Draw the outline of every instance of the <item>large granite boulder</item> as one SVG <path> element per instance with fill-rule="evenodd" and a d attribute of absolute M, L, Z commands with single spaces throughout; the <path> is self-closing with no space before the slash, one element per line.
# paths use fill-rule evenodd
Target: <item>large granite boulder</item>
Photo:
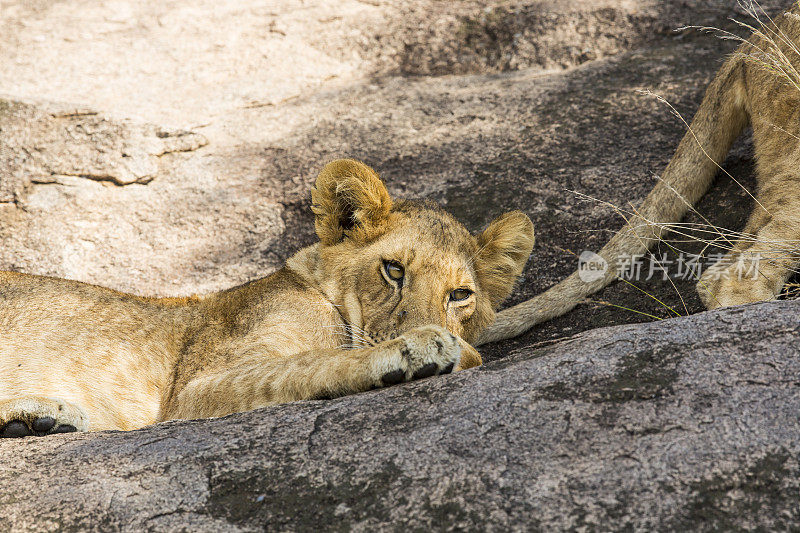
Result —
<path fill-rule="evenodd" d="M 211 420 L 170 422 L 135 431 L 0 441 L 0 528 L 11 531 L 143 530 L 166 531 L 472 530 L 489 531 L 619 530 L 652 531 L 787 530 L 797 526 L 800 517 L 797 496 L 800 485 L 800 327 L 798 302 L 775 302 L 650 323 L 598 329 L 546 347 L 525 347 L 481 368 L 329 401 L 299 402 Z"/>

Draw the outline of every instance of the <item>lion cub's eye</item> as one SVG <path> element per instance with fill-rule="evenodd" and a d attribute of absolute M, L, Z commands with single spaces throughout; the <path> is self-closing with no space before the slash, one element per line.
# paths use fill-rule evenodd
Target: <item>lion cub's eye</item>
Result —
<path fill-rule="evenodd" d="M 399 282 L 403 280 L 404 274 L 404 270 L 403 266 L 398 263 L 394 261 L 384 261 L 384 269 L 388 277 L 394 281 Z"/>
<path fill-rule="evenodd" d="M 455 289 L 450 294 L 450 301 L 463 301 L 469 298 L 473 293 L 473 291 L 466 289 Z"/>

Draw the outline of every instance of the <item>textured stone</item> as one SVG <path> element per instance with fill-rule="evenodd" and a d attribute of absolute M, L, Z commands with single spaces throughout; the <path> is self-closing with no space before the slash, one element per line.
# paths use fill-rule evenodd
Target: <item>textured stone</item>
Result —
<path fill-rule="evenodd" d="M 798 524 L 797 492 L 800 488 L 800 366 L 798 302 L 775 302 L 647 324 L 598 329 L 551 346 L 523 348 L 481 368 L 334 400 L 295 403 L 211 420 L 167 423 L 132 432 L 113 432 L 0 441 L 0 528 L 11 530 L 153 530 L 238 531 L 271 530 L 312 531 L 324 528 L 359 531 L 420 529 L 505 531 L 586 529 L 675 530 L 785 530 Z"/>

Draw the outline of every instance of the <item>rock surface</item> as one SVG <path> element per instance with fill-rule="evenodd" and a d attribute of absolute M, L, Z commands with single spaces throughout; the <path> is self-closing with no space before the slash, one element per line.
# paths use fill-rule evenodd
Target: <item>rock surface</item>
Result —
<path fill-rule="evenodd" d="M 599 248 L 622 221 L 599 202 L 582 200 L 576 192 L 621 206 L 643 199 L 685 131 L 666 106 L 641 91 L 661 94 L 688 118 L 732 42 L 677 28 L 688 24 L 736 28 L 728 17 L 745 18 L 732 0 L 496 0 L 292 0 L 279 2 L 12 0 L 0 3 L 0 268 L 62 276 L 142 294 L 179 295 L 222 289 L 273 272 L 292 252 L 314 240 L 307 191 L 321 165 L 335 157 L 357 157 L 378 168 L 393 195 L 434 198 L 476 232 L 504 210 L 521 209 L 534 219 L 538 243 L 511 304 L 543 291 L 576 268 L 574 254 Z M 307 402 L 210 421 L 165 424 L 129 434 L 109 433 L 0 443 L 0 529 L 151 529 L 161 530 L 312 529 L 322 524 L 358 528 L 596 529 L 612 524 L 635 529 L 738 528 L 780 529 L 797 522 L 798 383 L 797 304 L 786 302 L 598 331 L 551 346 L 542 345 L 590 329 L 702 310 L 691 281 L 653 278 L 638 285 L 665 305 L 630 286 L 617 283 L 574 311 L 515 340 L 481 348 L 487 367 L 406 387 L 327 402 Z M 698 208 L 716 226 L 739 230 L 750 207 L 748 194 L 722 177 Z M 753 161 L 745 139 L 736 146 L 724 167 L 739 181 L 752 187 Z M 776 0 L 763 3 L 771 12 L 789 2 Z"/>
<path fill-rule="evenodd" d="M 797 493 L 800 488 L 800 368 L 798 302 L 774 302 L 648 324 L 598 329 L 549 347 L 519 349 L 501 361 L 456 374 L 334 400 L 295 403 L 212 420 L 166 423 L 133 432 L 59 436 L 0 442 L 0 529 L 21 530 L 287 531 L 464 530 L 510 531 L 599 530 L 677 531 L 788 530 L 800 521 Z"/>

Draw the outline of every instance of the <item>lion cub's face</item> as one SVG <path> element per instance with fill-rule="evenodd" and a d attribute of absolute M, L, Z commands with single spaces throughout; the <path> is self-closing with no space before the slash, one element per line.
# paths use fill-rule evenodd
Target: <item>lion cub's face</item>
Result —
<path fill-rule="evenodd" d="M 376 343 L 393 338 L 414 327 L 433 324 L 442 326 L 471 343 L 493 319 L 495 310 L 509 294 L 531 251 L 533 244 L 533 227 L 527 216 L 518 212 L 507 213 L 494 221 L 479 235 L 473 236 L 454 218 L 433 203 L 402 201 L 393 202 L 376 173 L 364 164 L 351 160 L 338 160 L 327 165 L 318 178 L 312 196 L 317 232 L 321 240 L 320 253 L 326 281 L 325 290 L 345 318 L 361 335 Z"/>

